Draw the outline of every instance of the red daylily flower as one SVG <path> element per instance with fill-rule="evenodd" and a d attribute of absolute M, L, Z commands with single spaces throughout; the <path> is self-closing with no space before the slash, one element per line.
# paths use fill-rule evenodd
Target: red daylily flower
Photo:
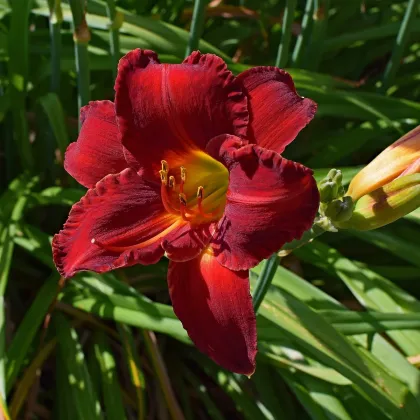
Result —
<path fill-rule="evenodd" d="M 249 288 L 248 270 L 311 227 L 319 202 L 318 190 L 310 169 L 281 157 L 280 153 L 315 115 L 316 103 L 297 96 L 291 76 L 276 67 L 257 67 L 244 72 L 235 78 L 220 57 L 194 52 L 180 65 L 161 64 L 153 51 L 133 50 L 120 60 L 116 84 L 115 104 L 109 101 L 92 102 L 81 111 L 82 128 L 77 142 L 70 145 L 65 156 L 65 169 L 89 191 L 72 209 L 63 229 L 53 239 L 54 262 L 62 276 L 69 277 L 82 270 L 91 270 L 99 273 L 136 264 L 155 264 L 165 253 L 170 260 L 168 275 L 169 290 L 174 310 L 198 348 L 222 366 L 232 371 L 249 375 L 255 370 L 256 342 L 256 325 Z"/>

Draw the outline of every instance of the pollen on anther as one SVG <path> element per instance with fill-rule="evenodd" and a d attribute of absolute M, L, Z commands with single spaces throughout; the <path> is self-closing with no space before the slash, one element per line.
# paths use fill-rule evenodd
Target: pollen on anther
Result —
<path fill-rule="evenodd" d="M 186 206 L 187 204 L 187 199 L 185 194 L 184 193 L 180 193 L 179 196 L 179 200 L 182 205 Z"/>
<path fill-rule="evenodd" d="M 167 161 L 163 160 L 161 160 L 162 170 L 162 171 L 167 172 L 168 172 L 169 168 Z"/>
<path fill-rule="evenodd" d="M 161 178 L 161 182 L 165 185 L 166 185 L 168 181 L 167 176 L 167 172 L 163 170 L 160 170 L 159 173 Z"/>
<path fill-rule="evenodd" d="M 172 188 L 174 187 L 176 183 L 175 178 L 174 176 L 170 176 L 169 179 L 169 187 Z"/>
<path fill-rule="evenodd" d="M 181 180 L 185 182 L 186 180 L 186 172 L 187 172 L 185 167 L 181 166 L 180 168 L 181 174 Z"/>

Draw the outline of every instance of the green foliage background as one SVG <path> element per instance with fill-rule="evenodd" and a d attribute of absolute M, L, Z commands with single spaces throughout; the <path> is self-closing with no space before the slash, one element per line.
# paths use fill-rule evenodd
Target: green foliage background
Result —
<path fill-rule="evenodd" d="M 259 353 L 257 371 L 251 380 L 224 371 L 194 349 L 171 308 L 165 282 L 167 261 L 148 267 L 139 266 L 100 276 L 88 273 L 76 276 L 59 294 L 48 329 L 43 321 L 55 299 L 59 278 L 51 259 L 50 237 L 61 228 L 70 206 L 85 193 L 63 170 L 63 154 L 68 144 L 77 138 L 79 106 L 90 99 L 112 99 L 116 64 L 121 55 L 136 47 L 154 49 L 164 62 L 179 62 L 184 58 L 189 41 L 192 47 L 202 33 L 199 50 L 221 55 L 235 74 L 253 65 L 283 64 L 292 73 L 299 93 L 317 101 L 320 107 L 316 117 L 284 154 L 315 169 L 319 179 L 332 167 L 342 168 L 346 182 L 383 148 L 420 123 L 420 12 L 417 0 L 242 0 L 242 9 L 238 1 L 197 1 L 193 36 L 188 40 L 194 3 L 187 0 L 88 0 L 86 20 L 92 36 L 88 44 L 73 42 L 73 26 L 83 18 L 80 0 L 62 1 L 62 22 L 57 0 L 0 0 L 0 393 L 3 418 L 21 419 L 276 419 L 362 420 L 376 419 L 418 419 L 420 410 L 420 374 L 417 368 L 420 352 L 420 210 L 379 231 L 326 234 L 282 260 L 258 314 Z M 262 265 L 252 271 L 253 286 Z"/>

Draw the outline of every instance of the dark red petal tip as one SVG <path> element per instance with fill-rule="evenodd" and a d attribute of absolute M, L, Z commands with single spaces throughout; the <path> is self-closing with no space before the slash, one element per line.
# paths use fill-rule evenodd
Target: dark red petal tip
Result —
<path fill-rule="evenodd" d="M 301 237 L 303 233 L 311 227 L 319 206 L 319 193 L 311 170 L 298 163 L 285 159 L 275 152 L 253 145 L 247 145 L 243 147 L 228 147 L 233 144 L 232 135 L 220 148 L 221 159 L 230 170 L 230 182 L 224 214 L 211 241 L 211 245 L 218 260 L 221 264 L 233 270 L 244 270 L 252 267 L 278 250 L 286 243 Z"/>
<path fill-rule="evenodd" d="M 242 82 L 245 91 L 248 97 L 248 105 L 250 114 L 249 137 L 255 143 L 262 147 L 282 153 L 285 148 L 313 118 L 316 112 L 317 104 L 312 100 L 300 97 L 297 93 L 291 76 L 285 71 L 276 67 L 255 67 L 240 74 L 237 79 Z"/>
<path fill-rule="evenodd" d="M 199 51 L 193 51 L 182 63 L 199 66 L 210 72 L 216 73 L 221 85 L 226 91 L 227 95 L 226 99 L 228 112 L 231 114 L 231 122 L 233 126 L 233 130 L 221 131 L 213 136 L 224 133 L 230 133 L 245 138 L 247 134 L 249 115 L 247 103 L 247 100 L 242 89 L 242 85 L 234 76 L 232 72 L 228 69 L 226 64 L 223 59 L 213 54 L 203 54 Z"/>
<path fill-rule="evenodd" d="M 65 155 L 64 166 L 67 172 L 81 184 L 88 188 L 94 187 L 97 182 L 108 174 L 119 173 L 128 166 L 124 156 L 118 128 L 116 122 L 115 109 L 114 104 L 110 101 L 96 101 L 90 103 L 82 108 L 80 112 L 80 118 L 82 125 L 80 133 L 77 142 L 71 143 L 68 147 Z"/>
<path fill-rule="evenodd" d="M 227 68 L 223 60 L 216 56 L 194 53 L 181 64 L 160 64 L 153 53 L 135 50 L 121 60 L 116 85 L 116 111 L 123 144 L 130 154 L 126 153 L 127 160 L 133 165 L 133 157 L 138 163 L 137 168 L 141 167 L 150 169 L 151 165 L 160 165 L 160 161 L 169 153 L 181 154 L 194 149 L 204 149 L 210 139 L 223 133 L 245 135 L 248 122 L 247 100 L 242 90 L 242 86 Z M 151 172 L 156 175 L 156 166 Z"/>
<path fill-rule="evenodd" d="M 255 359 L 257 351 L 257 343 L 256 322 L 249 288 L 248 271 L 232 271 L 220 265 L 215 258 L 204 252 L 198 257 L 187 262 L 180 263 L 170 262 L 168 277 L 169 290 L 175 312 L 192 340 L 199 349 L 224 368 L 234 372 L 251 376 L 255 370 Z"/>

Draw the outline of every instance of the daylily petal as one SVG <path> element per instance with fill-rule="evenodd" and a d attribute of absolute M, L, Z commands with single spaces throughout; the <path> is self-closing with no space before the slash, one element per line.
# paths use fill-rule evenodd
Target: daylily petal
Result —
<path fill-rule="evenodd" d="M 203 225 L 191 226 L 188 222 L 181 227 L 169 235 L 163 240 L 161 245 L 169 259 L 176 262 L 184 262 L 197 257 L 208 244 L 215 229 L 216 223 L 202 224 Z"/>
<path fill-rule="evenodd" d="M 105 272 L 119 267 L 128 266 L 138 263 L 145 264 L 155 264 L 164 254 L 162 242 L 170 243 L 174 249 L 178 245 L 191 259 L 205 247 L 205 234 L 191 232 L 191 227 L 179 217 L 165 212 L 160 195 L 160 186 L 145 180 L 132 169 L 127 169 L 119 174 L 105 177 L 78 202 L 73 207 L 63 230 L 54 237 L 53 244 L 54 261 L 61 275 L 70 277 L 79 271 L 86 270 Z M 202 238 L 200 243 L 197 238 Z M 176 253 L 175 249 L 171 252 Z"/>
<path fill-rule="evenodd" d="M 182 152 L 193 149 L 204 149 L 207 142 L 214 136 L 224 133 L 245 135 L 248 120 L 247 101 L 240 85 L 226 66 L 222 59 L 213 55 L 202 55 L 198 52 L 194 53 L 181 64 L 177 65 L 160 64 L 155 53 L 143 50 L 134 50 L 127 54 L 119 63 L 119 71 L 115 86 L 116 94 L 116 108 L 123 144 L 138 161 L 140 167 L 149 167 L 151 162 L 156 165 L 160 165 L 160 161 L 168 151 Z"/>
<path fill-rule="evenodd" d="M 198 257 L 187 262 L 179 263 L 170 262 L 168 274 L 168 284 L 174 310 L 192 340 L 199 349 L 223 367 L 234 372 L 250 375 L 255 371 L 256 341 L 256 323 L 249 288 L 248 271 L 232 271 L 220 265 L 210 253 L 204 252 Z"/>
<path fill-rule="evenodd" d="M 81 109 L 80 116 L 82 125 L 77 142 L 71 143 L 68 147 L 65 156 L 64 166 L 67 172 L 81 184 L 88 188 L 94 187 L 97 182 L 107 175 L 117 173 L 128 167 L 128 165 L 124 157 L 120 136 L 116 122 L 115 109 L 114 104 L 109 101 L 98 101 L 90 103 Z"/>
<path fill-rule="evenodd" d="M 278 154 L 255 145 L 240 146 L 240 140 L 232 136 L 226 136 L 226 141 L 221 145 L 220 158 L 224 161 L 230 172 L 230 179 L 225 210 L 210 244 L 218 260 L 224 266 L 233 270 L 243 270 L 251 268 L 278 250 L 287 242 L 300 238 L 303 233 L 311 227 L 319 206 L 319 193 L 311 170 L 299 164 L 283 158 Z"/>
<path fill-rule="evenodd" d="M 291 76 L 283 70 L 276 67 L 255 67 L 240 74 L 238 78 L 242 83 L 248 98 L 248 106 L 250 117 L 248 132 L 248 137 L 259 146 L 282 153 L 286 146 L 293 141 L 298 134 L 313 118 L 318 105 L 310 99 L 300 97 L 297 93 Z"/>

